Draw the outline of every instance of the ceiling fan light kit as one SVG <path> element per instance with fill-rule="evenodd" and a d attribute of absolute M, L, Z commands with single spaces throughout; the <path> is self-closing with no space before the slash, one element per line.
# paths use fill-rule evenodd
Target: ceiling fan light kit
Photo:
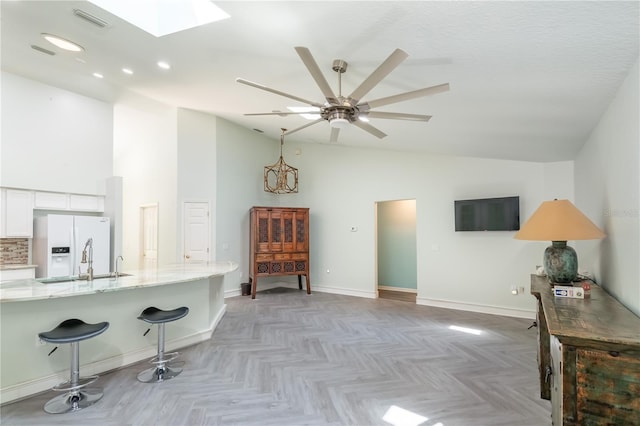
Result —
<path fill-rule="evenodd" d="M 447 83 L 364 102 L 360 101 L 365 96 L 403 61 L 407 58 L 409 54 L 398 48 L 347 97 L 342 96 L 341 76 L 346 70 L 348 65 L 346 61 L 339 59 L 334 60 L 332 64 L 332 70 L 338 74 L 338 96 L 334 93 L 307 47 L 294 47 L 297 53 L 325 97 L 325 103 L 311 101 L 237 77 L 237 82 L 295 100 L 319 109 L 316 111 L 303 113 L 320 115 L 316 120 L 289 131 L 285 134 L 293 133 L 323 121 L 328 121 L 331 128 L 330 142 L 337 142 L 340 129 L 352 124 L 381 139 L 388 135 L 368 123 L 369 118 L 380 119 L 390 119 L 428 122 L 430 115 L 398 113 L 392 112 L 372 111 L 373 108 L 418 98 L 450 90 Z M 252 113 L 244 115 L 303 115 L 301 112 L 284 113 L 280 112 L 270 113 Z"/>

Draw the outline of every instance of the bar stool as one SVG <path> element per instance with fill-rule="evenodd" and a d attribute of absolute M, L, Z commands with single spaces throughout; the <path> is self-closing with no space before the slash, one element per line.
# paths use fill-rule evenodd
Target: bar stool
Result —
<path fill-rule="evenodd" d="M 148 362 L 155 365 L 155 366 L 141 372 L 137 377 L 139 381 L 147 383 L 157 382 L 161 382 L 175 377 L 182 372 L 182 363 L 171 363 L 179 354 L 178 352 L 168 353 L 164 353 L 165 341 L 165 323 L 177 320 L 186 316 L 190 310 L 186 307 L 182 307 L 172 310 L 162 310 L 155 307 L 148 307 L 137 318 L 151 324 L 158 324 L 158 334 L 157 355 Z M 145 332 L 146 336 L 150 329 Z"/>
<path fill-rule="evenodd" d="M 66 393 L 53 398 L 46 403 L 44 407 L 45 411 L 52 414 L 58 414 L 76 411 L 87 407 L 98 401 L 103 395 L 102 388 L 86 388 L 98 379 L 98 375 L 83 377 L 79 377 L 79 342 L 100 335 L 109 328 L 109 322 L 103 322 L 92 324 L 88 324 L 78 319 L 69 319 L 62 322 L 55 328 L 47 332 L 38 333 L 39 338 L 47 343 L 59 344 L 70 343 L 71 360 L 70 379 L 53 387 L 53 391 L 61 391 Z M 54 349 L 49 354 L 53 353 Z"/>

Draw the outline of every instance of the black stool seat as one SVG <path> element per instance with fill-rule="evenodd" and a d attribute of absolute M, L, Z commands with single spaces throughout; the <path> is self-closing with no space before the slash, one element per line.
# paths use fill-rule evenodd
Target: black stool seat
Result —
<path fill-rule="evenodd" d="M 109 322 L 102 322 L 94 324 L 90 324 L 78 319 L 67 319 L 50 331 L 38 333 L 38 337 L 43 341 L 54 344 L 70 344 L 71 361 L 70 366 L 70 379 L 53 387 L 54 391 L 66 392 L 50 400 L 44 406 L 45 411 L 52 414 L 58 414 L 72 412 L 86 408 L 101 399 L 103 395 L 102 388 L 87 387 L 98 379 L 98 375 L 80 377 L 79 370 L 80 365 L 79 342 L 100 335 L 109 328 Z M 49 354 L 53 353 L 54 349 Z"/>
<path fill-rule="evenodd" d="M 174 321 L 180 319 L 184 317 L 188 314 L 189 310 L 187 307 L 182 307 L 172 310 L 162 310 L 155 307 L 149 307 L 142 312 L 138 318 L 139 319 L 152 324 L 162 323 Z"/>
<path fill-rule="evenodd" d="M 47 332 L 42 332 L 38 334 L 39 338 L 43 341 L 56 344 L 71 343 L 91 338 L 100 334 L 107 330 L 109 326 L 109 322 L 102 322 L 94 324 L 89 324 L 77 319 L 68 319 L 59 324 L 57 327 Z"/>

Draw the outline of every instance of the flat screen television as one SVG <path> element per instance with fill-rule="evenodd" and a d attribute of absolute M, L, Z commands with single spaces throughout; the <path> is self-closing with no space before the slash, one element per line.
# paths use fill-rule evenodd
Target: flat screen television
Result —
<path fill-rule="evenodd" d="M 507 197 L 482 199 L 460 200 L 454 200 L 455 218 L 455 231 L 515 231 L 520 229 L 519 206 L 519 196 Z"/>

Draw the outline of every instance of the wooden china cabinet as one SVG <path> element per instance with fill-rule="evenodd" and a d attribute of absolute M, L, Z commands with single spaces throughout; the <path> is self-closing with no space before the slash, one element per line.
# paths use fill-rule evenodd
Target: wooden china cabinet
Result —
<path fill-rule="evenodd" d="M 252 299 L 255 299 L 257 287 L 258 277 L 290 275 L 297 275 L 299 288 L 302 289 L 302 276 L 306 276 L 306 286 L 307 294 L 311 294 L 309 272 L 309 208 L 281 207 L 253 207 L 250 211 L 250 260 L 249 281 L 252 285 Z"/>

